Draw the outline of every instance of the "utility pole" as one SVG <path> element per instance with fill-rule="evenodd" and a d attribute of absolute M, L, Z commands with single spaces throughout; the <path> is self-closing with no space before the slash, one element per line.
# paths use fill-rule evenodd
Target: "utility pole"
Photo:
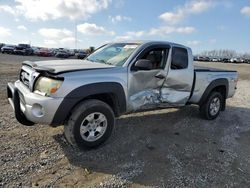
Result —
<path fill-rule="evenodd" d="M 75 49 L 77 49 L 77 23 L 75 18 Z"/>

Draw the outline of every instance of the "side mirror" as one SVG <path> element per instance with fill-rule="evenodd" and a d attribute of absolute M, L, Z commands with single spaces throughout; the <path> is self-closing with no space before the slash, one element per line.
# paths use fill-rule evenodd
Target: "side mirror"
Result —
<path fill-rule="evenodd" d="M 152 61 L 145 59 L 142 59 L 138 60 L 135 64 L 133 68 L 133 70 L 151 70 L 153 68 L 153 64 Z"/>

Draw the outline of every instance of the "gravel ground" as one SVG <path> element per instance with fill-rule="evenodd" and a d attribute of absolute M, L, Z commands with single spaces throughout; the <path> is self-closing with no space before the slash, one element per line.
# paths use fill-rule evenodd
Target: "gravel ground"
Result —
<path fill-rule="evenodd" d="M 117 127 L 111 139 L 104 145 L 97 149 L 89 151 L 81 151 L 75 150 L 68 145 L 63 134 L 63 127 L 54 128 L 44 125 L 29 127 L 22 126 L 15 120 L 13 112 L 6 98 L 6 82 L 15 82 L 21 60 L 37 60 L 49 58 L 28 57 L 5 55 L 0 54 L 0 146 L 1 150 L 0 157 L 0 187 L 133 187 L 250 187 L 250 181 L 250 92 L 250 65 L 241 65 L 214 63 L 209 64 L 203 63 L 198 64 L 231 69 L 236 69 L 241 73 L 237 92 L 234 98 L 228 100 L 227 109 L 215 121 L 208 121 L 200 119 L 197 106 L 190 106 L 179 109 L 170 109 L 140 113 L 123 116 L 117 120 Z"/>

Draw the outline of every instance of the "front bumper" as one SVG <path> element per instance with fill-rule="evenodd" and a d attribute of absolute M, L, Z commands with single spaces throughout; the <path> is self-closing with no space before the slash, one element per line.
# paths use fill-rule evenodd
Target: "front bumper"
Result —
<path fill-rule="evenodd" d="M 44 96 L 39 95 L 31 92 L 30 91 L 24 84 L 19 81 L 16 81 L 15 83 L 16 84 L 8 83 L 7 87 L 7 91 L 8 99 L 11 105 L 14 110 L 16 118 L 21 124 L 28 125 L 32 125 L 36 123 L 51 124 L 58 107 L 61 103 L 63 99 L 61 98 L 55 98 Z"/>
<path fill-rule="evenodd" d="M 19 94 L 17 89 L 12 83 L 8 83 L 7 87 L 7 91 L 8 99 L 11 105 L 14 110 L 15 116 L 19 123 L 29 126 L 34 125 L 34 122 L 29 121 L 25 116 L 23 112 L 21 110 L 20 103 L 20 99 Z"/>

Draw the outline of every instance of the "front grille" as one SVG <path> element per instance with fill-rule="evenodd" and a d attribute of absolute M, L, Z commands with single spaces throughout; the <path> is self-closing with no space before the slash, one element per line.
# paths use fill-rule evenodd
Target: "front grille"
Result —
<path fill-rule="evenodd" d="M 29 88 L 30 77 L 30 73 L 26 72 L 25 70 L 21 69 L 20 76 L 20 80 L 23 84 Z"/>
<path fill-rule="evenodd" d="M 33 84 L 34 84 L 34 80 L 39 76 L 39 73 L 37 72 L 29 66 L 23 65 L 21 71 L 20 70 L 20 75 L 19 79 L 25 86 L 31 90 L 32 90 Z"/>

